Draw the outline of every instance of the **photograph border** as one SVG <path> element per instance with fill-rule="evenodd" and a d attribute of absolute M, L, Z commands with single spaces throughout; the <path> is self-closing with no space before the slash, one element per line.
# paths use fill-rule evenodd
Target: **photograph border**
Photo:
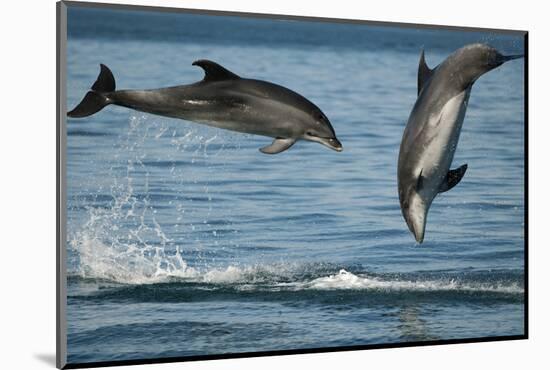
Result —
<path fill-rule="evenodd" d="M 520 340 L 529 339 L 529 316 L 528 219 L 528 156 L 529 152 L 528 139 L 528 71 L 529 61 L 528 30 L 518 30 L 407 23 L 290 15 L 195 9 L 140 5 L 71 1 L 58 1 L 56 5 L 56 140 L 56 296 L 56 367 L 62 369 L 92 368 L 101 367 L 166 363 L 288 355 L 321 353 L 378 349 L 413 347 Z M 232 16 L 286 20 L 371 25 L 377 26 L 447 30 L 473 32 L 490 32 L 510 35 L 523 36 L 524 46 L 524 221 L 524 334 L 520 335 L 482 337 L 441 340 L 403 342 L 303 349 L 280 350 L 174 357 L 77 363 L 67 363 L 67 326 L 66 319 L 67 299 L 66 232 L 67 228 L 66 165 L 66 110 L 67 82 L 66 78 L 67 50 L 67 6 L 121 10 L 146 11 L 222 16 Z"/>

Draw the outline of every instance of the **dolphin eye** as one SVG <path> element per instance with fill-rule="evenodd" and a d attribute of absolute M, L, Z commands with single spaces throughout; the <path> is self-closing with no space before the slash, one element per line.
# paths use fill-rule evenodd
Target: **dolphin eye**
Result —
<path fill-rule="evenodd" d="M 308 131 L 307 130 L 306 135 L 310 136 L 314 136 L 313 132 L 312 131 Z"/>

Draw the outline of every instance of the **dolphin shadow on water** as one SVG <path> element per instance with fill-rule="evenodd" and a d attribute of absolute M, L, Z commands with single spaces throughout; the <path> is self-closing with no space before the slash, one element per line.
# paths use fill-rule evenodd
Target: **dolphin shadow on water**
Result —
<path fill-rule="evenodd" d="M 508 61 L 523 57 L 523 55 L 504 56 L 492 47 L 484 44 L 470 44 L 457 50 L 433 70 L 427 66 L 422 50 L 418 70 L 418 97 L 410 115 L 401 142 L 398 160 L 398 190 L 401 209 L 407 225 L 418 243 L 423 243 L 428 210 L 437 194 L 450 190 L 460 182 L 467 169 L 467 163 L 456 169 L 450 170 L 473 84 L 481 76 Z"/>
<path fill-rule="evenodd" d="M 265 154 L 275 154 L 285 151 L 299 139 L 317 142 L 339 152 L 342 151 L 342 147 L 329 120 L 321 110 L 306 98 L 289 89 L 269 82 L 242 78 L 214 62 L 207 60 L 198 60 L 192 64 L 203 68 L 205 75 L 203 80 L 194 84 L 147 90 L 115 90 L 115 78 L 109 68 L 102 64 L 99 76 L 83 99 L 72 111 L 68 112 L 69 117 L 77 118 L 90 116 L 111 104 L 127 107 L 135 110 L 158 115 L 192 121 L 224 129 L 245 133 L 274 137 L 273 143 L 260 149 Z"/>

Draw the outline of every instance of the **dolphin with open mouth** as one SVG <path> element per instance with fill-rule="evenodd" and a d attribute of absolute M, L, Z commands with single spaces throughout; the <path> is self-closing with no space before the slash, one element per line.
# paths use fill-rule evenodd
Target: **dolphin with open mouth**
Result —
<path fill-rule="evenodd" d="M 214 62 L 207 60 L 198 60 L 192 64 L 202 68 L 205 73 L 204 80 L 193 84 L 147 90 L 115 90 L 115 78 L 109 68 L 102 64 L 99 76 L 83 99 L 67 116 L 75 118 L 86 117 L 99 111 L 108 105 L 113 104 L 152 114 L 196 122 L 224 129 L 275 138 L 271 144 L 260 149 L 262 153 L 273 154 L 285 151 L 300 139 L 319 143 L 339 152 L 343 149 L 328 118 L 320 109 L 306 98 L 287 88 L 265 81 L 242 78 Z"/>

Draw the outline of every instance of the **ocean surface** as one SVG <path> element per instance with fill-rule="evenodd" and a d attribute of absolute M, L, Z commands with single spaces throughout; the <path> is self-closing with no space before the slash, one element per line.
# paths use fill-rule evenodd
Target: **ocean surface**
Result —
<path fill-rule="evenodd" d="M 68 292 L 68 361 L 72 363 L 411 342 L 524 334 L 524 60 L 512 61 L 478 79 L 473 89 L 453 167 L 468 163 L 468 171 L 458 187 L 437 197 L 430 210 L 424 244 L 416 244 L 402 217 L 397 194 L 397 159 L 402 133 L 416 98 L 416 74 L 420 50 L 425 47 L 428 66 L 437 66 L 452 50 L 472 42 L 488 42 L 506 53 L 524 53 L 522 36 L 488 33 L 180 14 L 68 8 L 68 109 L 76 105 L 96 79 L 101 62 L 112 68 L 119 89 L 146 89 L 192 83 L 202 79 L 204 71 L 190 64 L 197 59 L 213 59 L 240 76 L 271 81 L 297 91 L 318 105 L 329 118 L 345 150 L 340 154 L 316 143 L 300 141 L 286 152 L 271 157 L 257 150 L 271 142 L 271 138 L 236 133 L 111 106 L 88 118 L 67 120 Z"/>

